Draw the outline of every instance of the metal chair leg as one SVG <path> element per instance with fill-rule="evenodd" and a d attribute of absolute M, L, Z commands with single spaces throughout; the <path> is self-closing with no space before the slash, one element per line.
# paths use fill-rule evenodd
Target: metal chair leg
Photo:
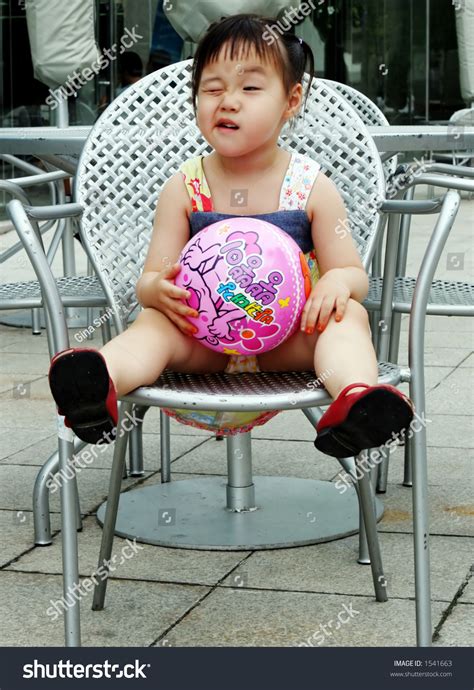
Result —
<path fill-rule="evenodd" d="M 389 460 L 389 454 L 385 454 L 381 462 L 378 464 L 376 473 L 377 477 L 376 488 L 377 493 L 386 493 L 387 487 L 388 478 Z"/>
<path fill-rule="evenodd" d="M 368 546 L 367 537 L 361 502 L 359 494 L 359 550 L 358 563 L 364 565 L 370 565 L 370 556 Z M 374 493 L 377 477 L 377 465 L 369 471 L 372 490 Z M 378 449 L 369 449 L 367 452 L 369 458 L 371 458 L 373 452 Z"/>
<path fill-rule="evenodd" d="M 424 337 L 428 297 L 435 270 L 458 211 L 460 200 L 459 194 L 451 190 L 445 196 L 440 214 L 423 259 L 414 292 L 410 322 L 408 355 L 410 372 L 410 396 L 415 406 L 419 429 L 412 420 L 407 436 L 412 458 L 413 480 L 412 498 L 413 502 L 414 556 L 417 646 L 431 646 L 432 639 L 430 567 L 428 502 L 428 484 L 426 430 L 424 419 L 426 407 L 424 368 Z"/>
<path fill-rule="evenodd" d="M 136 426 L 133 427 L 130 433 L 129 456 L 129 464 L 130 476 L 136 477 L 144 475 L 143 454 L 143 444 L 142 427 L 145 414 L 149 408 L 145 406 L 135 406 L 135 419 L 140 419 Z"/>
<path fill-rule="evenodd" d="M 412 453 L 410 444 L 406 440 L 404 448 L 404 473 L 403 486 L 412 487 L 413 483 L 412 466 Z"/>
<path fill-rule="evenodd" d="M 48 459 L 41 468 L 36 478 L 33 493 L 33 506 L 34 540 L 36 546 L 43 546 L 52 544 L 49 502 L 49 480 L 57 473 L 59 466 L 59 454 L 56 450 Z"/>
<path fill-rule="evenodd" d="M 110 318 L 105 318 L 109 313 L 108 311 L 101 309 L 100 314 L 101 319 L 100 320 L 100 325 L 102 341 L 103 345 L 104 345 L 111 340 L 112 336 L 110 321 Z"/>
<path fill-rule="evenodd" d="M 81 645 L 80 617 L 80 600 L 73 595 L 79 582 L 77 534 L 76 500 L 77 490 L 76 474 L 73 474 L 72 478 L 61 483 L 60 493 L 61 501 L 62 556 L 63 570 L 63 591 L 64 601 L 68 603 L 64 612 L 65 646 L 70 647 Z M 66 469 L 72 458 L 74 450 L 74 444 L 72 439 L 59 438 L 59 467 L 66 475 Z M 69 604 L 71 598 L 73 603 Z"/>
<path fill-rule="evenodd" d="M 37 308 L 35 308 L 31 310 L 32 322 L 32 334 L 35 335 L 40 335 L 41 333 L 41 310 Z"/>
<path fill-rule="evenodd" d="M 49 482 L 59 470 L 59 455 L 58 450 L 52 454 L 41 468 L 36 478 L 33 493 L 34 543 L 38 546 L 44 546 L 52 544 L 49 502 Z M 87 444 L 76 437 L 74 439 L 74 454 L 81 450 Z M 78 529 L 80 526 L 80 521 L 78 521 Z"/>
<path fill-rule="evenodd" d="M 407 441 L 412 446 L 413 458 L 413 488 L 412 492 L 413 510 L 414 545 L 415 585 L 416 615 L 417 646 L 429 647 L 432 643 L 431 598 L 430 569 L 429 534 L 428 503 L 427 455 L 426 450 L 426 431 L 424 427 Z"/>
<path fill-rule="evenodd" d="M 94 316 L 93 317 L 94 312 L 92 307 L 87 307 L 86 310 L 86 326 L 87 332 L 86 339 L 88 340 L 92 340 L 93 338 L 93 331 L 88 331 L 88 327 L 92 325 Z"/>
<path fill-rule="evenodd" d="M 114 534 L 119 503 L 122 480 L 123 468 L 125 461 L 128 437 L 128 433 L 121 434 L 124 429 L 122 422 L 127 412 L 130 413 L 132 409 L 132 403 L 121 403 L 120 412 L 118 423 L 118 436 L 115 442 L 114 454 L 109 484 L 109 488 L 98 565 L 106 575 L 95 583 L 92 610 L 103 610 L 108 578 L 108 564 L 112 553 Z"/>
<path fill-rule="evenodd" d="M 315 429 L 323 414 L 321 408 L 317 407 L 315 408 L 304 408 L 301 410 Z"/>
<path fill-rule="evenodd" d="M 387 583 L 384 575 L 379 541 L 377 530 L 373 489 L 369 473 L 365 471 L 361 462 L 366 456 L 363 452 L 355 460 L 356 464 L 358 492 L 365 528 L 369 553 L 376 600 L 382 602 L 388 601 L 387 590 Z"/>
<path fill-rule="evenodd" d="M 82 531 L 83 528 L 81 511 L 80 504 L 80 499 L 77 480 L 76 478 L 75 485 L 75 494 L 76 516 L 76 527 L 77 531 Z"/>
<path fill-rule="evenodd" d="M 167 483 L 171 481 L 170 460 L 170 419 L 168 415 L 161 410 L 160 411 L 160 447 L 161 469 L 161 483 Z"/>

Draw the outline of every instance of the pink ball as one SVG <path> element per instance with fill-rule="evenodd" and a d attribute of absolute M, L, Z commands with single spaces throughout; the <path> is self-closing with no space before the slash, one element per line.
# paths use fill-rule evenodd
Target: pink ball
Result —
<path fill-rule="evenodd" d="M 228 354 L 251 355 L 271 350 L 288 338 L 297 329 L 306 299 L 311 289 L 311 279 L 306 259 L 296 243 L 289 235 L 273 224 L 255 218 L 239 217 L 216 222 L 203 229 L 185 245 L 179 258 L 182 267 L 174 283 L 190 291 L 191 295 L 186 304 L 200 312 L 197 319 L 185 317 L 199 329 L 194 336 L 204 345 L 216 351 Z"/>

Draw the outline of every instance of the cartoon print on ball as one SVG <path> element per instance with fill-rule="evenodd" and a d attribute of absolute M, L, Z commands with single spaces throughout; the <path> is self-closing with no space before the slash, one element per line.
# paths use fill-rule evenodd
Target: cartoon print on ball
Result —
<path fill-rule="evenodd" d="M 255 354 L 272 349 L 289 336 L 296 328 L 305 300 L 305 269 L 301 261 L 302 254 L 294 241 L 279 228 L 262 220 L 240 217 L 212 224 L 197 234 L 184 248 L 180 257 L 182 268 L 176 279 L 175 283 L 192 293 L 186 304 L 199 311 L 199 318 L 190 320 L 198 329 L 195 337 L 208 347 L 229 354 Z"/>

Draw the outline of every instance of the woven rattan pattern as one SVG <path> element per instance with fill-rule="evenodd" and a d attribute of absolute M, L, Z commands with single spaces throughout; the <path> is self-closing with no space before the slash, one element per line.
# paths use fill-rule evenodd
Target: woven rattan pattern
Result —
<path fill-rule="evenodd" d="M 82 227 L 83 239 L 93 261 L 107 286 L 113 305 L 124 320 L 136 304 L 134 288 L 141 273 L 149 242 L 157 199 L 163 185 L 178 169 L 183 160 L 193 156 L 210 153 L 211 149 L 194 123 L 190 94 L 191 60 L 186 60 L 154 72 L 130 87 L 113 101 L 93 127 L 80 158 L 75 190 L 76 200 L 83 206 Z M 351 231 L 366 269 L 374 250 L 379 215 L 371 209 L 383 196 L 383 171 L 375 145 L 362 122 L 342 96 L 323 84 L 317 82 L 312 85 L 305 114 L 293 132 L 283 132 L 280 142 L 283 147 L 309 156 L 317 160 L 338 186 L 348 211 Z"/>

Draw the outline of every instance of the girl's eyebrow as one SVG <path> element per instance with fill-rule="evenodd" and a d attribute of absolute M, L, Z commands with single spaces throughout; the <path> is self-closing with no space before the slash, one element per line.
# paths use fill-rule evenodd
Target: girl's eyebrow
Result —
<path fill-rule="evenodd" d="M 217 76 L 213 76 L 205 79 L 201 81 L 201 86 L 207 84 L 207 83 L 212 81 L 221 80 L 221 77 Z"/>
<path fill-rule="evenodd" d="M 264 75 L 268 74 L 267 73 L 266 69 L 263 67 L 259 65 L 255 65 L 249 67 L 245 69 L 245 73 L 260 73 Z"/>
<path fill-rule="evenodd" d="M 244 70 L 244 74 L 257 73 L 261 74 L 265 76 L 267 75 L 266 69 L 261 66 L 255 65 L 247 68 Z M 209 77 L 201 81 L 201 85 L 205 85 L 207 83 L 211 81 L 217 80 L 221 80 L 222 78 L 216 75 L 216 76 Z"/>

